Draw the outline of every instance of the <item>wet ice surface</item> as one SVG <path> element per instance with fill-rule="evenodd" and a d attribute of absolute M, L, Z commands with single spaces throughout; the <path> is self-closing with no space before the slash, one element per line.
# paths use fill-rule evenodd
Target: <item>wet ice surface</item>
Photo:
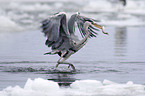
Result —
<path fill-rule="evenodd" d="M 69 88 L 60 88 L 57 83 L 52 81 L 46 80 L 39 78 L 33 79 L 35 80 L 28 79 L 24 87 L 25 88 L 22 88 L 18 86 L 12 87 L 8 87 L 2 91 L 0 93 L 1 96 L 10 96 L 8 95 L 15 96 L 21 96 L 19 95 L 26 96 L 62 96 L 97 96 L 95 95 L 100 96 L 143 96 L 145 95 L 144 86 L 142 85 L 136 84 L 132 84 L 134 83 L 130 81 L 125 84 L 119 84 L 114 82 L 108 81 L 110 80 L 105 80 L 102 82 L 95 80 L 78 80 L 72 83 Z"/>
<path fill-rule="evenodd" d="M 81 3 L 76 3 L 76 1 L 67 2 L 66 0 L 61 1 L 39 2 L 32 1 L 26 2 L 1 2 L 0 5 L 0 60 L 0 96 L 20 96 L 20 92 L 25 96 L 34 94 L 34 96 L 40 95 L 45 96 L 53 94 L 55 96 L 75 96 L 75 95 L 80 96 L 88 95 L 89 96 L 95 95 L 102 96 L 144 96 L 145 72 L 145 43 L 144 36 L 145 38 L 144 16 L 145 2 L 140 0 L 134 1 L 128 0 L 128 4 L 125 8 L 113 5 L 105 0 L 99 0 L 98 3 L 94 0 L 91 0 L 83 2 L 80 0 Z M 61 65 L 57 68 L 55 68 L 56 63 L 59 58 L 57 55 L 51 56 L 43 56 L 44 53 L 51 50 L 44 45 L 46 39 L 40 31 L 39 28 L 40 21 L 58 11 L 64 11 L 68 13 L 68 17 L 77 11 L 81 12 L 82 15 L 94 18 L 100 20 L 99 24 L 105 25 L 106 30 L 109 34 L 109 36 L 104 35 L 100 31 L 97 38 L 93 38 L 88 41 L 87 45 L 75 54 L 71 56 L 67 61 L 73 63 L 76 68 L 76 71 L 71 71 L 73 70 L 66 65 Z M 42 78 L 40 79 L 34 79 L 36 78 Z M 4 6 L 6 4 L 9 6 Z"/>

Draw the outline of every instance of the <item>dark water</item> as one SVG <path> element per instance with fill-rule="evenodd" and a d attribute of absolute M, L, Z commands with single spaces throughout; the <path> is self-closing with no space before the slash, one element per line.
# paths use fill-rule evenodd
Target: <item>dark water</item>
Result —
<path fill-rule="evenodd" d="M 66 65 L 61 65 L 57 68 L 55 68 L 56 63 L 59 58 L 57 55 L 52 56 L 44 56 L 43 53 L 51 50 L 44 45 L 45 39 L 42 33 L 38 30 L 34 31 L 16 32 L 10 32 L 0 33 L 0 47 L 1 45 L 0 54 L 0 88 L 1 90 L 9 86 L 13 86 L 18 85 L 23 87 L 25 83 L 28 78 L 42 78 L 55 81 L 62 85 L 68 85 L 76 80 L 92 79 L 95 80 L 102 80 L 106 79 L 117 82 L 122 83 L 129 81 L 133 81 L 134 83 L 141 84 L 145 84 L 145 54 L 145 27 L 106 27 L 106 30 L 109 34 L 109 36 L 105 35 L 100 32 L 97 38 L 90 39 L 85 47 L 75 54 L 68 59 L 69 62 L 73 63 L 76 68 L 75 72 L 70 68 Z"/>

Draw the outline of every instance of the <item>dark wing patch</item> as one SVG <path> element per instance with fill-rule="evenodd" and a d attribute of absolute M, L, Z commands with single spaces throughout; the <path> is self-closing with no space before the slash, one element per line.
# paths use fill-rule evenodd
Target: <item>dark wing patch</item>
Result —
<path fill-rule="evenodd" d="M 47 38 L 47 39 L 45 43 L 47 46 L 52 48 L 52 50 L 55 50 L 56 49 L 60 51 L 65 50 L 67 50 L 72 47 L 71 41 L 70 39 L 70 35 L 68 31 L 67 30 L 66 15 L 64 14 L 56 14 L 58 15 L 54 15 L 54 16 L 47 19 L 43 21 L 42 22 L 42 31 Z"/>

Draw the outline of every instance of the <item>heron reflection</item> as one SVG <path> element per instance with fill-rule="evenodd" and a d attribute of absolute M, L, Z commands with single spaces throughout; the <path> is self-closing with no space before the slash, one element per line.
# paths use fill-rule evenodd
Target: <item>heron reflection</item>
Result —
<path fill-rule="evenodd" d="M 69 21 L 67 23 L 66 14 L 67 13 L 61 12 L 60 12 L 54 15 L 49 18 L 42 21 L 42 31 L 45 35 L 47 38 L 46 42 L 44 43 L 49 47 L 51 47 L 52 51 L 47 53 L 45 53 L 45 55 L 47 54 L 54 55 L 52 54 L 57 54 L 61 57 L 60 58 L 57 62 L 56 68 L 57 66 L 58 68 L 59 64 L 67 64 L 69 65 L 68 68 L 71 66 L 74 71 L 75 69 L 75 68 L 73 64 L 64 61 L 67 59 L 73 54 L 77 52 L 79 50 L 87 43 L 88 39 L 92 37 L 96 37 L 97 34 L 96 31 L 100 31 L 97 28 L 101 29 L 104 34 L 108 34 L 108 33 L 104 31 L 104 26 L 102 26 L 96 23 L 98 21 L 87 17 L 82 16 L 78 13 L 74 14 L 70 17 Z M 76 23 L 81 34 L 82 38 L 81 41 L 75 33 L 75 23 Z"/>
<path fill-rule="evenodd" d="M 48 80 L 51 80 L 58 83 L 59 86 L 64 87 L 70 86 L 72 83 L 76 81 L 76 78 L 74 78 L 74 74 L 72 73 L 67 74 L 69 73 L 56 73 L 58 74 L 53 74 L 51 78 L 50 76 Z"/>
<path fill-rule="evenodd" d="M 115 40 L 115 55 L 120 57 L 124 57 L 126 52 L 127 36 L 127 31 L 126 27 L 116 27 Z"/>

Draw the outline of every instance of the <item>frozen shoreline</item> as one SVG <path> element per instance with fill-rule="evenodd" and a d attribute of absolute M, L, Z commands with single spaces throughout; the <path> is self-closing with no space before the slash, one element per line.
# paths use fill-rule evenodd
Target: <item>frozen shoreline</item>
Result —
<path fill-rule="evenodd" d="M 15 96 L 21 96 L 19 95 L 26 96 L 51 96 L 64 96 L 68 95 L 75 96 L 83 96 L 85 95 L 90 96 L 94 95 L 101 96 L 137 96 L 144 96 L 145 94 L 145 89 L 144 91 L 145 85 L 135 84 L 131 81 L 129 81 L 125 84 L 119 84 L 108 80 L 104 80 L 103 82 L 95 80 L 78 80 L 74 82 L 70 85 L 70 87 L 65 88 L 60 88 L 56 82 L 51 81 L 42 79 L 43 78 L 37 78 L 33 80 L 29 79 L 28 79 L 24 87 L 24 88 L 19 87 L 18 85 L 14 87 L 9 86 L 1 91 L 0 92 L 0 96 L 10 96 L 8 95 Z"/>

